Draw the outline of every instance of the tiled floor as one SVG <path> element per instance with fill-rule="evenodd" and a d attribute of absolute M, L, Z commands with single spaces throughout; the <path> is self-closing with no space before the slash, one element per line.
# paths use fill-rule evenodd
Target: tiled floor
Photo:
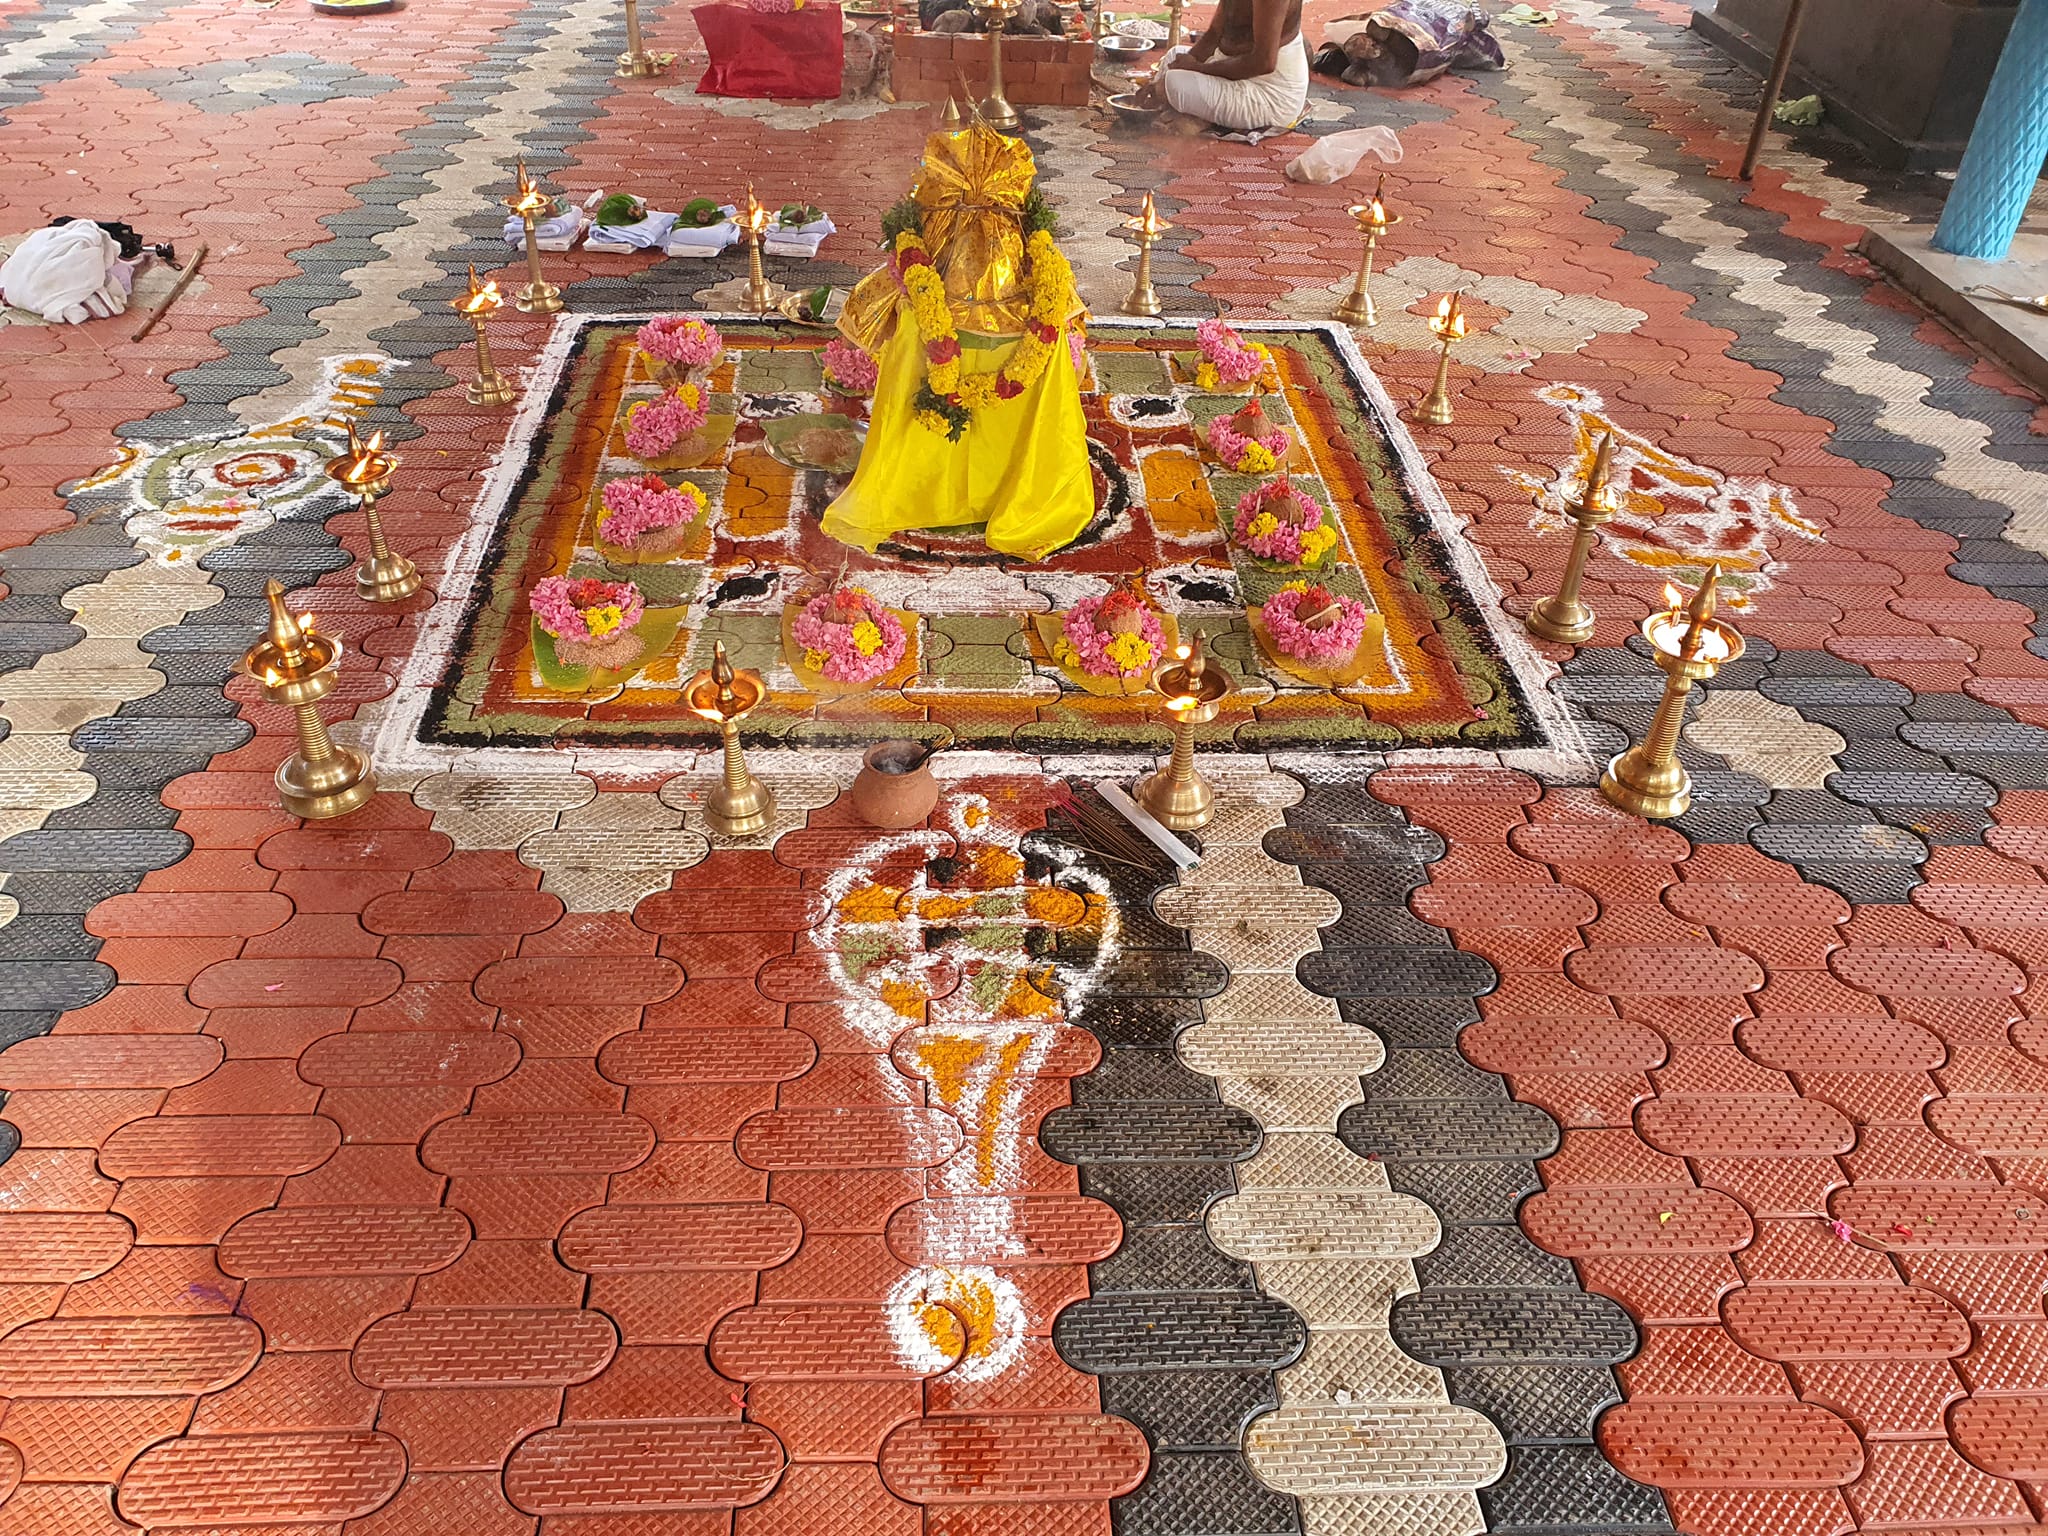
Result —
<path fill-rule="evenodd" d="M 841 224 L 818 280 L 851 278 L 912 168 L 929 110 L 704 101 L 686 7 L 644 6 L 654 43 L 686 54 L 669 80 L 615 81 L 624 18 L 610 0 L 498 0 L 331 21 L 290 0 L 0 2 L 0 234 L 91 213 L 212 254 L 166 324 L 0 329 L 0 1536 L 781 1536 L 841 1529 L 890 1536 L 1648 1536 L 2041 1536 L 2048 1519 L 2048 414 L 1872 274 L 1852 250 L 1862 228 L 1931 214 L 1942 182 L 1871 176 L 1827 141 L 1775 142 L 1753 188 L 1730 179 L 1753 85 L 1696 42 L 1668 0 L 1559 0 L 1556 27 L 1501 29 L 1513 67 L 1396 95 L 1317 85 L 1310 132 L 1383 121 L 1405 142 L 1368 361 L 1402 401 L 1429 381 L 1423 317 L 1446 286 L 1468 286 L 1476 330 L 1455 358 L 1456 423 L 1415 436 L 1510 615 L 1552 589 L 1567 539 L 1558 504 L 1598 430 L 1614 431 L 1631 496 L 1591 567 L 1594 644 L 1545 648 L 1555 712 L 1597 757 L 1646 725 L 1660 682 L 1632 633 L 1668 579 L 1726 559 L 1749 652 L 1703 689 L 1684 736 L 1698 803 L 1663 827 L 1617 815 L 1570 753 L 1211 756 L 1223 800 L 1199 869 L 1177 884 L 1077 852 L 1054 790 L 1130 763 L 962 756 L 929 827 L 874 834 L 841 798 L 842 757 L 770 758 L 782 808 L 769 835 L 734 845 L 703 822 L 712 762 L 622 748 L 437 753 L 392 739 L 436 594 L 373 609 L 349 578 L 367 535 L 318 474 L 349 418 L 385 429 L 404 456 L 385 525 L 434 580 L 466 529 L 509 417 L 464 405 L 465 329 L 444 308 L 473 263 L 517 283 L 497 233 L 515 151 L 555 187 L 820 201 Z M 1110 311 L 1128 280 L 1123 221 L 1149 190 L 1175 225 L 1155 268 L 1174 314 L 1324 319 L 1350 277 L 1352 188 L 1292 185 L 1278 171 L 1305 144 L 1134 139 L 1087 112 L 1031 111 L 1027 126 L 1087 299 Z M 275 808 L 290 720 L 233 673 L 273 575 L 348 646 L 337 734 L 380 748 L 383 793 L 345 822 L 303 826 Z M 547 258 L 579 312 L 672 309 L 737 267 L 582 254 Z M 506 309 L 493 337 L 507 366 L 531 362 L 548 330 Z"/>

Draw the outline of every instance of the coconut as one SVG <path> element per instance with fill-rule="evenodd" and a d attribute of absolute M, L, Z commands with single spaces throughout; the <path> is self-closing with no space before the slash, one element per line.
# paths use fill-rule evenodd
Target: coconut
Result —
<path fill-rule="evenodd" d="M 1307 629 L 1318 632 L 1328 629 L 1342 617 L 1342 606 L 1324 586 L 1318 585 L 1307 588 L 1301 595 L 1295 607 L 1295 619 Z"/>

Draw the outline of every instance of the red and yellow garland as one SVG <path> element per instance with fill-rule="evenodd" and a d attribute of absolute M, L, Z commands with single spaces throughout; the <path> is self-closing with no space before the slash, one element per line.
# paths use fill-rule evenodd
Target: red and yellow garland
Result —
<path fill-rule="evenodd" d="M 1021 396 L 1045 371 L 1061 341 L 1062 327 L 1075 305 L 1072 269 L 1046 230 L 1030 234 L 1026 246 L 1028 308 L 1024 334 L 1001 370 L 962 377 L 960 340 L 946 296 L 944 282 L 933 265 L 928 250 L 917 232 L 906 229 L 895 238 L 895 260 L 925 352 L 928 376 L 916 402 L 916 419 L 927 429 L 956 441 L 971 424 L 974 411 Z"/>

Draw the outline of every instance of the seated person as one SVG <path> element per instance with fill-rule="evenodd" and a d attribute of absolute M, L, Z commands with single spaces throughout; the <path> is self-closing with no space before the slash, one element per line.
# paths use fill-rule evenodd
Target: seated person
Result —
<path fill-rule="evenodd" d="M 1310 65 L 1301 32 L 1301 0 L 1221 0 L 1207 27 L 1190 47 L 1175 47 L 1145 95 L 1179 113 L 1233 132 L 1273 131 L 1291 128 L 1305 111 Z"/>

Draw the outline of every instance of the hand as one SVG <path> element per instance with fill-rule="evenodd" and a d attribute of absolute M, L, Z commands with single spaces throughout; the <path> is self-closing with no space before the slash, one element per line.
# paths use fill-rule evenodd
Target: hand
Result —
<path fill-rule="evenodd" d="M 1200 62 L 1191 51 L 1178 53 L 1165 65 L 1169 69 L 1199 69 Z"/>

